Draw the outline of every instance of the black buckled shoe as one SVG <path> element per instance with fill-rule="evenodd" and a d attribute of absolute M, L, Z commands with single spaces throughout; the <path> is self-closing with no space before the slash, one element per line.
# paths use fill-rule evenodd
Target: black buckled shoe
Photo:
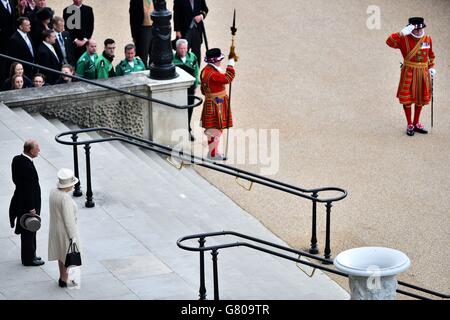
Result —
<path fill-rule="evenodd" d="M 409 136 L 414 136 L 415 130 L 415 126 L 413 125 L 408 125 L 407 127 L 406 134 Z"/>
<path fill-rule="evenodd" d="M 428 134 L 428 132 L 424 127 L 422 124 L 418 123 L 415 125 L 414 126 L 414 131 L 421 134 Z"/>
<path fill-rule="evenodd" d="M 39 266 L 44 265 L 45 262 L 41 260 L 34 260 L 30 263 L 23 263 L 24 266 Z"/>

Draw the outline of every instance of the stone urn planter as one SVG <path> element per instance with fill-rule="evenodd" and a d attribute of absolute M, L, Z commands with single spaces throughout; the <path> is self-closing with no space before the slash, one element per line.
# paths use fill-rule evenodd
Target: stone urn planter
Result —
<path fill-rule="evenodd" d="M 410 260 L 403 252 L 393 249 L 381 247 L 361 247 L 347 250 L 338 254 L 334 260 L 334 264 L 337 269 L 349 275 L 349 282 L 352 300 L 394 300 L 396 295 L 397 283 L 396 275 L 408 269 L 410 265 Z"/>

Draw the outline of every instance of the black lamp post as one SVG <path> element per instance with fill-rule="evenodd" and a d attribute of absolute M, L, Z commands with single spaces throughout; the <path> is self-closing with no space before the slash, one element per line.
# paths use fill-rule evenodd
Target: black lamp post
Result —
<path fill-rule="evenodd" d="M 151 52 L 152 62 L 150 66 L 150 78 L 160 80 L 166 80 L 176 78 L 178 75 L 175 70 L 175 66 L 172 61 L 173 59 L 173 54 L 171 44 L 171 20 L 172 14 L 167 8 L 165 0 L 153 0 L 154 6 L 154 11 L 150 14 L 153 21 L 152 30 L 152 34 L 153 36 Z"/>

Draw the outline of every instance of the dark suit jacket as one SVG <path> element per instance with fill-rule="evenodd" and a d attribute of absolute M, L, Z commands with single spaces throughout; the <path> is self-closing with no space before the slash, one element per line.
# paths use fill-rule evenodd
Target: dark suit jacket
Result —
<path fill-rule="evenodd" d="M 68 9 L 72 6 L 66 7 L 63 11 L 63 17 L 65 24 L 66 31 L 68 31 L 72 40 L 72 41 L 76 39 L 83 40 L 84 38 L 89 39 L 91 38 L 94 30 L 94 16 L 93 11 L 91 7 L 83 4 L 80 8 L 81 24 L 81 28 L 79 29 L 70 26 L 74 24 L 74 18 L 71 16 L 75 13 L 68 13 Z"/>
<path fill-rule="evenodd" d="M 16 18 L 15 5 L 14 0 L 8 0 L 11 8 L 11 15 L 8 11 L 3 5 L 0 1 L 0 53 L 6 55 L 9 44 L 9 40 L 15 31 Z M 0 58 L 0 84 L 7 77 L 9 72 L 9 67 L 12 62 Z"/>
<path fill-rule="evenodd" d="M 1 1 L 0 2 L 0 53 L 3 53 L 7 51 L 7 47 L 9 40 L 16 29 L 15 27 L 16 23 L 16 16 L 14 4 L 14 0 L 9 0 L 10 5 L 11 9 L 11 14 L 6 10 Z"/>
<path fill-rule="evenodd" d="M 35 22 L 32 27 L 31 30 L 30 34 L 29 34 L 32 40 L 33 47 L 36 52 L 38 48 L 43 40 L 43 37 L 42 32 L 47 29 L 41 22 Z"/>
<path fill-rule="evenodd" d="M 67 63 L 75 67 L 76 63 L 76 62 L 74 58 L 74 48 L 73 39 L 70 38 L 70 34 L 66 31 L 62 31 L 62 37 L 64 41 L 64 45 L 66 52 Z M 63 62 L 64 59 L 62 51 L 60 46 L 58 36 L 57 39 L 54 45 L 55 51 L 56 51 L 61 62 Z"/>
<path fill-rule="evenodd" d="M 20 32 L 16 31 L 11 38 L 9 43 L 10 43 L 8 51 L 8 55 L 12 56 L 19 59 L 29 62 L 34 63 L 34 58 L 31 53 L 25 41 L 19 33 Z M 25 75 L 31 79 L 33 75 L 33 68 L 24 64 L 24 71 Z M 30 41 L 30 43 L 32 38 L 28 37 Z"/>
<path fill-rule="evenodd" d="M 23 155 L 18 155 L 13 158 L 11 167 L 12 171 L 12 179 L 16 187 L 11 201 L 9 210 L 10 224 L 13 229 L 16 225 L 15 232 L 16 234 L 20 234 L 23 230 L 19 222 L 21 216 L 25 213 L 35 208 L 37 214 L 40 215 L 41 205 L 41 193 L 38 175 L 32 161 Z"/>
<path fill-rule="evenodd" d="M 184 37 L 188 29 L 191 24 L 194 17 L 204 12 L 205 16 L 208 12 L 208 8 L 206 4 L 205 0 L 194 0 L 194 9 L 193 11 L 189 0 L 174 0 L 173 14 L 174 22 L 174 31 L 180 31 L 183 37 Z M 198 24 L 202 26 L 200 26 L 199 30 L 203 30 L 203 20 Z"/>
<path fill-rule="evenodd" d="M 53 69 L 57 71 L 61 71 L 61 63 L 58 59 L 48 47 L 43 43 L 41 43 L 37 51 L 36 60 L 37 64 L 41 65 L 45 67 Z M 46 83 L 54 85 L 59 78 L 59 74 L 53 73 L 48 71 L 40 70 L 38 71 L 46 76 Z"/>

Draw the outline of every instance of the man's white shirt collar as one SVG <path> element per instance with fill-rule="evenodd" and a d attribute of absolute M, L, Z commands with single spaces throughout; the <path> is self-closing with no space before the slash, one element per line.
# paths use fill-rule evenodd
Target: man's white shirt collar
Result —
<path fill-rule="evenodd" d="M 26 154 L 24 153 L 21 154 L 26 157 L 31 161 L 33 162 L 33 158 L 32 158 Z"/>
<path fill-rule="evenodd" d="M 19 34 L 24 38 L 29 38 L 27 36 L 28 34 L 19 29 L 16 30 L 20 33 Z"/>
<path fill-rule="evenodd" d="M 208 63 L 210 65 L 216 69 L 217 71 L 222 72 L 223 72 L 222 68 L 215 65 L 216 64 Z"/>

